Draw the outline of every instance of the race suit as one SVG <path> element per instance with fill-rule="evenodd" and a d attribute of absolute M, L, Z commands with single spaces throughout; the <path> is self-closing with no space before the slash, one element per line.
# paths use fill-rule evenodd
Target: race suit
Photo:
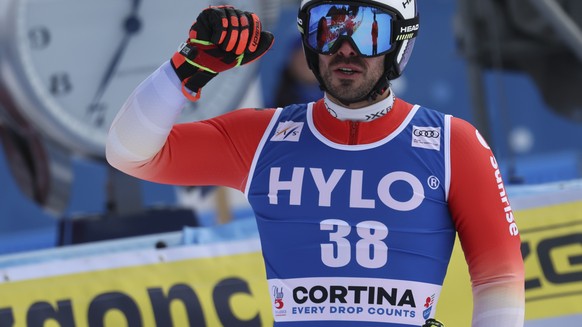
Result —
<path fill-rule="evenodd" d="M 335 326 L 421 326 L 426 319 L 433 317 L 456 236 L 460 240 L 471 278 L 474 304 L 473 327 L 523 326 L 524 304 L 524 275 L 519 235 L 497 162 L 488 145 L 475 128 L 466 121 L 391 96 L 367 108 L 352 110 L 341 107 L 325 98 L 313 103 L 270 109 L 240 109 L 204 121 L 174 124 L 186 101 L 180 90 L 180 82 L 166 62 L 133 92 L 112 124 L 107 143 L 107 159 L 111 165 L 131 175 L 148 181 L 178 185 L 217 185 L 231 187 L 245 193 L 256 216 L 276 326 L 328 327 Z"/>

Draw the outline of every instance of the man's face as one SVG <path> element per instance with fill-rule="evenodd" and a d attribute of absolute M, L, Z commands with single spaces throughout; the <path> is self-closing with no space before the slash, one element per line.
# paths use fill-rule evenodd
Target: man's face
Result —
<path fill-rule="evenodd" d="M 319 55 L 319 67 L 322 78 L 329 95 L 334 98 L 344 103 L 352 103 L 350 107 L 355 108 L 368 105 L 367 101 L 363 101 L 359 103 L 353 103 L 353 100 L 362 98 L 370 92 L 382 75 L 384 70 L 384 56 L 367 58 L 359 56 L 349 43 L 344 41 L 336 53 L 329 55 Z"/>

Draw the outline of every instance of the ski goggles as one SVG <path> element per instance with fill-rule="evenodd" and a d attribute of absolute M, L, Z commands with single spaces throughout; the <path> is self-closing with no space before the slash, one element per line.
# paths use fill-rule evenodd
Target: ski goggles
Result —
<path fill-rule="evenodd" d="M 358 54 L 365 57 L 373 57 L 383 55 L 393 50 L 399 42 L 416 37 L 419 27 L 419 21 L 418 16 L 412 19 L 405 20 L 398 16 L 387 8 L 350 1 L 346 2 L 320 3 L 307 7 L 300 12 L 298 22 L 300 31 L 303 36 L 304 44 L 313 51 L 322 54 L 336 53 L 343 41 L 348 41 Z"/>

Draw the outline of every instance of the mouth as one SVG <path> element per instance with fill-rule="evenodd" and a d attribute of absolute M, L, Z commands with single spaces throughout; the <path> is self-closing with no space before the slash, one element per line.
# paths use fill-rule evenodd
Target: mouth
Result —
<path fill-rule="evenodd" d="M 351 76 L 359 74 L 363 73 L 362 72 L 362 71 L 356 67 L 350 66 L 340 66 L 336 68 L 335 67 L 334 71 L 339 74 L 343 76 Z"/>

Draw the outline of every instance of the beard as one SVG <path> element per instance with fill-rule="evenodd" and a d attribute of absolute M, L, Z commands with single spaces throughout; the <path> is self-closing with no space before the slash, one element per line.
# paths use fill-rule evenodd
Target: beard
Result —
<path fill-rule="evenodd" d="M 326 91 L 335 98 L 345 104 L 349 104 L 361 101 L 367 99 L 381 77 L 382 71 L 369 71 L 362 58 L 358 57 L 347 57 L 335 56 L 330 62 L 327 69 L 323 70 L 320 68 L 321 75 Z M 333 69 L 329 67 L 336 67 L 342 64 L 356 65 L 361 72 L 362 78 L 357 80 L 351 79 L 337 79 L 332 76 Z"/>

